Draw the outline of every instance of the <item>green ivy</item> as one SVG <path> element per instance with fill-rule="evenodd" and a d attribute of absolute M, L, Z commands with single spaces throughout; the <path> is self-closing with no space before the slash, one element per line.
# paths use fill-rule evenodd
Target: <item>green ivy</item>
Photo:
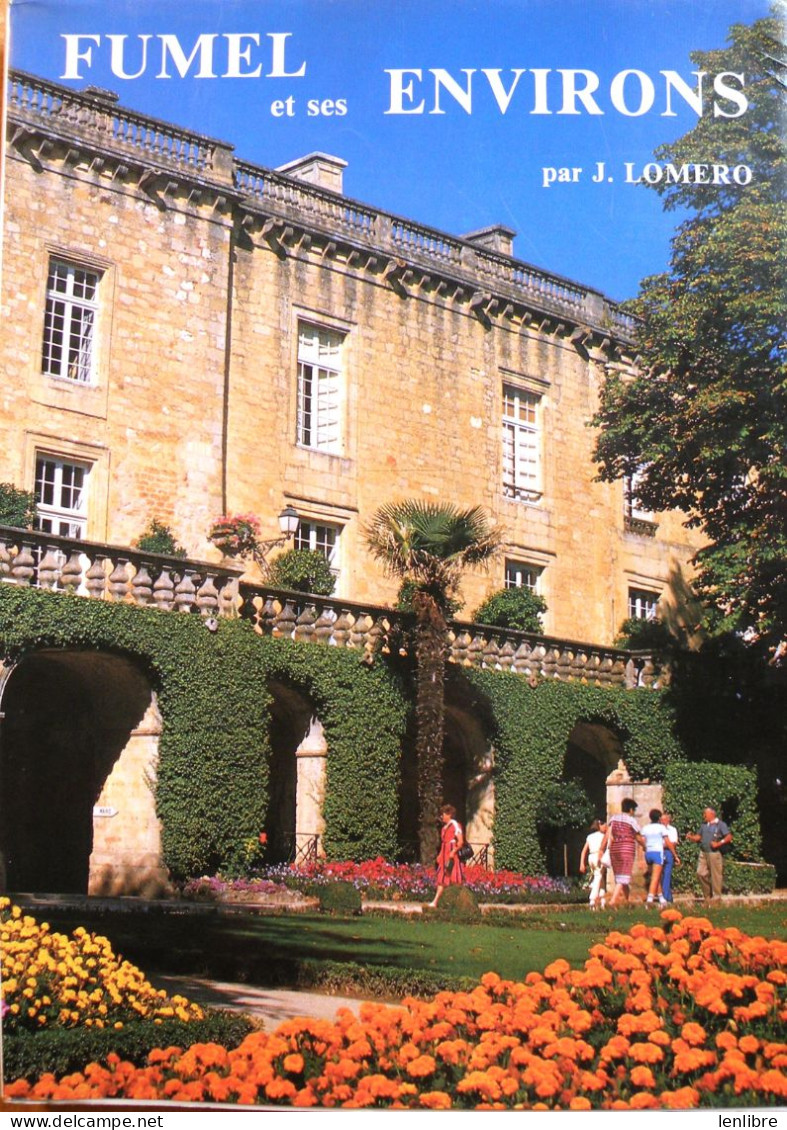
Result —
<path fill-rule="evenodd" d="M 176 879 L 241 867 L 248 842 L 264 828 L 268 799 L 270 760 L 271 682 L 285 682 L 309 701 L 322 724 L 327 746 L 324 845 L 329 858 L 361 861 L 381 855 L 392 859 L 396 852 L 401 754 L 412 697 L 406 669 L 379 659 L 368 667 L 357 650 L 263 637 L 246 621 L 221 620 L 215 633 L 207 631 L 201 617 L 5 585 L 0 587 L 0 638 L 6 658 L 15 660 L 42 648 L 101 651 L 128 656 L 146 674 L 157 695 L 162 720 L 156 802 L 161 823 L 164 861 Z M 496 752 L 495 849 L 497 866 L 539 875 L 545 869 L 536 829 L 536 814 L 547 791 L 562 777 L 567 741 L 578 722 L 604 724 L 617 734 L 632 779 L 666 779 L 669 804 L 684 828 L 695 824 L 705 804 L 736 802 L 735 839 L 738 858 L 758 859 L 760 850 L 752 774 L 738 767 L 688 763 L 673 730 L 673 714 L 660 691 L 604 688 L 550 680 L 533 687 L 511 672 L 451 668 L 450 675 L 484 724 Z"/>
<path fill-rule="evenodd" d="M 156 809 L 162 823 L 163 860 L 175 879 L 241 868 L 248 841 L 264 828 L 269 786 L 271 678 L 285 679 L 309 698 L 322 722 L 329 751 L 324 812 L 326 823 L 325 845 L 329 858 L 357 860 L 395 854 L 399 759 L 406 719 L 406 700 L 398 681 L 382 663 L 367 667 L 355 651 L 260 637 L 246 621 L 221 620 L 215 633 L 207 632 L 201 616 L 171 613 L 6 585 L 0 587 L 0 637 L 6 659 L 15 660 L 40 648 L 104 651 L 127 656 L 143 670 L 157 694 L 162 723 L 157 774 Z"/>
<path fill-rule="evenodd" d="M 36 509 L 36 498 L 34 492 L 26 491 L 16 487 L 12 483 L 2 482 L 0 486 L 0 524 L 23 529 L 31 528 L 35 519 Z"/>
<path fill-rule="evenodd" d="M 684 865 L 683 870 L 695 867 L 699 848 L 695 844 L 687 843 L 684 838 L 686 832 L 698 832 L 703 821 L 703 809 L 710 807 L 729 825 L 733 834 L 733 850 L 727 858 L 756 863 L 761 859 L 761 835 L 756 800 L 757 785 L 756 770 L 743 766 L 706 762 L 691 762 L 681 761 L 669 767 L 664 778 L 664 804 L 681 836 L 679 853 Z"/>
<path fill-rule="evenodd" d="M 473 621 L 477 623 L 530 632 L 543 632 L 542 616 L 547 610 L 547 604 L 542 596 L 525 587 L 513 587 L 495 592 L 482 603 L 473 614 Z"/>
<path fill-rule="evenodd" d="M 496 750 L 495 805 L 495 866 L 535 874 L 544 874 L 545 862 L 535 827 L 542 798 L 563 774 L 565 750 L 571 732 L 579 722 L 596 722 L 611 728 L 621 741 L 625 763 L 633 779 L 661 778 L 670 762 L 681 756 L 682 750 L 674 734 L 672 715 L 661 692 L 645 689 L 604 688 L 550 680 L 531 687 L 521 676 L 508 672 L 466 670 L 465 678 L 487 703 L 487 713 L 492 719 L 489 737 Z"/>
<path fill-rule="evenodd" d="M 325 556 L 318 551 L 293 548 L 281 554 L 273 560 L 268 570 L 267 580 L 270 585 L 279 588 L 317 595 L 330 596 L 334 591 L 336 580 Z"/>

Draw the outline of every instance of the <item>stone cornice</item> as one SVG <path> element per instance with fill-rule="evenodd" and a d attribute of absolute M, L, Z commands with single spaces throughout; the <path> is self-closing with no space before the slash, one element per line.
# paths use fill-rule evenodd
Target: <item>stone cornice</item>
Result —
<path fill-rule="evenodd" d="M 286 174 L 238 160 L 229 144 L 120 107 L 112 93 L 94 90 L 79 92 L 22 72 L 10 72 L 8 102 L 8 144 L 37 168 L 46 160 L 120 180 L 146 193 L 163 209 L 176 198 L 236 211 L 244 238 L 265 243 L 282 259 L 294 253 L 341 261 L 346 268 L 369 273 L 402 297 L 431 296 L 460 306 L 487 327 L 499 321 L 562 338 L 586 357 L 630 356 L 636 322 L 600 292 L 535 267 L 469 238 L 455 237 Z"/>

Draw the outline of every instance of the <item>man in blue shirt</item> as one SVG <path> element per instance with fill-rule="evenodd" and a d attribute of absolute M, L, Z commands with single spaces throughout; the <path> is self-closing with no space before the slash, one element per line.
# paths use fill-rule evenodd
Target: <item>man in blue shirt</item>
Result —
<path fill-rule="evenodd" d="M 700 843 L 700 852 L 697 869 L 697 873 L 706 899 L 721 897 L 723 880 L 723 857 L 732 841 L 732 835 L 728 826 L 719 819 L 714 809 L 706 808 L 703 814 L 703 822 L 699 834 L 689 833 L 685 838 L 690 841 Z"/>

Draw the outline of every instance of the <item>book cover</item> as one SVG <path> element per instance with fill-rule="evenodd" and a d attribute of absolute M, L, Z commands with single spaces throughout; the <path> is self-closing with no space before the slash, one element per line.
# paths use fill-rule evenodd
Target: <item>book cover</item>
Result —
<path fill-rule="evenodd" d="M 635 300 L 645 280 L 680 270 L 698 210 L 712 218 L 740 199 L 751 201 L 751 270 L 717 247 L 732 287 L 756 290 L 770 172 L 752 74 L 737 63 L 748 28 L 777 15 L 766 0 L 494 0 L 372 1 L 346 0 L 10 0 L 6 23 L 0 356 L 4 377 L 0 417 L 0 654 L 0 856 L 3 890 L 28 892 L 25 914 L 94 897 L 170 903 L 191 882 L 270 865 L 427 861 L 436 846 L 437 798 L 454 809 L 480 870 L 569 879 L 584 839 L 537 831 L 537 801 L 549 781 L 572 779 L 599 818 L 633 789 L 642 810 L 661 804 L 669 760 L 691 755 L 656 705 L 639 738 L 617 696 L 657 695 L 667 685 L 657 648 L 633 630 L 655 620 L 693 638 L 693 589 L 729 583 L 730 559 L 700 558 L 704 529 L 684 521 L 698 503 L 675 470 L 676 508 L 662 506 L 664 487 L 612 427 L 604 383 L 633 381 L 645 368 Z M 102 1065 L 76 1096 L 269 1105 L 525 1106 L 599 1107 L 594 1087 L 496 1078 L 448 1084 L 451 1049 L 418 1048 L 374 1094 L 347 1082 L 310 1090 L 296 1037 L 257 1087 L 206 1059 L 177 1087 L 165 1053 L 124 1090 Z M 379 531 L 403 527 L 406 502 L 432 517 L 445 505 L 486 525 L 432 610 L 442 629 L 438 746 L 430 782 L 397 687 L 427 660 L 395 615 L 419 617 Z M 514 673 L 531 693 L 562 682 L 600 696 L 560 715 L 555 748 L 532 754 L 539 737 L 504 737 L 491 690 L 461 680 L 461 670 Z M 5 1031 L 22 1063 L 34 1027 L 84 1027 L 77 989 L 64 988 L 48 937 L 39 943 L 57 992 L 37 982 L 19 1006 L 14 970 L 3 970 Z M 736 578 L 726 610 L 740 634 L 780 666 L 779 572 L 763 552 L 756 584 Z M 685 1087 L 676 1089 L 643 1059 L 622 1102 L 658 1107 L 707 1105 L 697 1083 L 702 1039 L 687 1025 Z M 490 627 L 488 601 L 515 592 L 528 617 Z M 784 1101 L 783 1071 L 774 1063 L 770 1082 L 750 1090 L 751 1107 Z M 112 1021 L 86 1007 L 97 1059 L 111 1052 Z M 75 1100 L 56 1082 L 34 1093 L 20 1084 L 5 1102 Z M 155 1022 L 194 1020 L 189 1001 L 168 996 Z M 784 859 L 777 822 L 769 818 L 759 862 Z M 714 510 L 716 540 L 740 544 L 740 525 Z M 646 300 L 668 312 L 678 292 L 652 281 Z M 713 123 L 737 127 L 733 142 L 716 145 Z M 718 451 L 701 496 L 717 482 Z M 596 448 L 600 422 L 614 439 Z"/>

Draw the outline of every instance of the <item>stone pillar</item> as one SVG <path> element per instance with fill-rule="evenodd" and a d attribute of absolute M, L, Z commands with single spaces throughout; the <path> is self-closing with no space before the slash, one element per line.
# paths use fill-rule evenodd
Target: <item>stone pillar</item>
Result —
<path fill-rule="evenodd" d="M 140 724 L 133 732 L 105 781 L 94 808 L 93 827 L 93 847 L 90 858 L 88 893 L 92 895 L 140 895 L 148 898 L 161 896 L 170 892 L 167 872 L 162 863 L 160 826 L 155 809 L 155 778 L 161 720 L 154 696 Z"/>
<path fill-rule="evenodd" d="M 306 838 L 316 834 L 322 837 L 325 827 L 323 813 L 323 805 L 325 793 L 327 747 L 321 722 L 315 717 L 311 717 L 310 729 L 296 750 L 297 767 L 296 788 L 296 843 L 300 846 Z M 320 842 L 320 855 L 324 851 Z"/>
<path fill-rule="evenodd" d="M 476 763 L 474 775 L 469 779 L 467 787 L 467 807 L 468 817 L 465 832 L 466 838 L 476 850 L 484 846 L 488 847 L 488 855 L 490 870 L 494 865 L 494 849 L 492 845 L 495 811 L 495 793 L 493 773 L 494 767 L 494 751 L 491 747 Z"/>

